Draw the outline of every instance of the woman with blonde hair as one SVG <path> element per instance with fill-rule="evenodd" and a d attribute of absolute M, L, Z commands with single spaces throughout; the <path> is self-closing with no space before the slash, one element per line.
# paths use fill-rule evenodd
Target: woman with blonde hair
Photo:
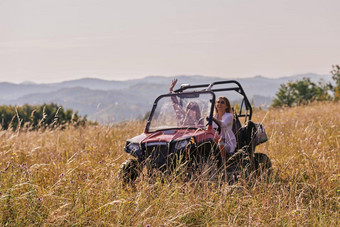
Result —
<path fill-rule="evenodd" d="M 233 115 L 231 106 L 229 101 L 226 97 L 222 96 L 221 96 L 216 99 L 215 106 L 215 110 L 214 119 L 219 123 L 221 128 L 221 132 L 220 134 L 222 138 L 219 144 L 224 146 L 224 150 L 229 154 L 233 154 L 235 150 L 237 142 L 236 143 L 236 138 L 232 130 L 233 124 Z M 212 127 L 217 128 L 218 127 L 216 123 L 214 122 Z"/>

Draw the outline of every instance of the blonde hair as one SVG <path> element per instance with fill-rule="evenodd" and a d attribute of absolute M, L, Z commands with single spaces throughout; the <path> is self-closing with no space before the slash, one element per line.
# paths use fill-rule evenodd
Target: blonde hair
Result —
<path fill-rule="evenodd" d="M 226 105 L 226 110 L 224 110 L 228 113 L 233 113 L 232 110 L 229 100 L 224 96 L 221 96 L 217 98 L 216 101 L 217 103 L 217 100 L 222 99 L 225 101 Z M 218 111 L 216 107 L 216 104 L 215 107 L 215 114 L 219 113 L 218 112 Z"/>

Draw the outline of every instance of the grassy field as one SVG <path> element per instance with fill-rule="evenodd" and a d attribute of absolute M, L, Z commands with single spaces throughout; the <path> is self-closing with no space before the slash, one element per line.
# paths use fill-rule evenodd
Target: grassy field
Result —
<path fill-rule="evenodd" d="M 0 226 L 46 225 L 63 226 L 115 226 L 119 225 L 128 226 L 207 226 L 340 226 L 340 103 L 319 103 L 303 107 L 272 110 L 268 112 L 262 111 L 254 111 L 254 122 L 263 122 L 269 138 L 268 142 L 259 146 L 256 151 L 264 153 L 271 158 L 274 172 L 269 182 L 257 182 L 251 186 L 241 180 L 236 184 L 231 185 L 200 181 L 183 182 L 171 176 L 164 180 L 156 179 L 139 178 L 134 185 L 124 186 L 117 176 L 120 164 L 129 157 L 123 150 L 126 139 L 139 134 L 143 131 L 144 123 L 134 122 L 110 126 L 89 126 L 85 128 L 72 128 L 64 130 L 22 132 L 0 131 Z"/>

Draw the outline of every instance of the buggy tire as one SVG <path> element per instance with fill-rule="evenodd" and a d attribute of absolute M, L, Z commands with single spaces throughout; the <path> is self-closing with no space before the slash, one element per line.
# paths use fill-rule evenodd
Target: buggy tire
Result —
<path fill-rule="evenodd" d="M 136 180 L 140 173 L 140 165 L 136 159 L 129 159 L 127 160 L 121 164 L 118 174 L 120 178 L 124 183 L 128 183 L 132 182 Z"/>
<path fill-rule="evenodd" d="M 239 178 L 248 179 L 252 171 L 251 170 L 251 158 L 248 154 L 246 150 L 247 149 L 240 149 L 235 151 L 235 153 L 228 157 L 225 163 L 226 167 L 225 172 L 226 178 L 230 185 L 237 182 Z"/>
<path fill-rule="evenodd" d="M 269 158 L 266 154 L 262 153 L 255 153 L 254 156 L 255 165 L 255 169 L 256 177 L 261 177 L 266 178 L 268 179 L 272 173 L 272 166 L 271 162 Z"/>

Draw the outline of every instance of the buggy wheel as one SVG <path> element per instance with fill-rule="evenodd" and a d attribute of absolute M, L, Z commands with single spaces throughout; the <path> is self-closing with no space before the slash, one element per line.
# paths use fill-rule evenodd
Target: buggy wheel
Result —
<path fill-rule="evenodd" d="M 271 162 L 269 158 L 266 154 L 260 153 L 256 153 L 254 154 L 255 168 L 255 173 L 256 177 L 260 177 L 269 178 L 272 173 L 272 166 Z"/>
<path fill-rule="evenodd" d="M 135 159 L 128 159 L 128 160 L 121 164 L 118 174 L 121 180 L 123 180 L 124 183 L 127 183 L 135 181 L 139 175 L 140 171 L 140 166 L 137 160 Z"/>
<path fill-rule="evenodd" d="M 251 172 L 251 159 L 246 150 L 247 149 L 239 149 L 232 155 L 228 157 L 225 163 L 226 167 L 225 166 L 226 170 L 225 170 L 227 178 L 226 178 L 230 184 L 236 183 L 237 182 L 239 178 L 247 179 L 249 176 Z"/>

